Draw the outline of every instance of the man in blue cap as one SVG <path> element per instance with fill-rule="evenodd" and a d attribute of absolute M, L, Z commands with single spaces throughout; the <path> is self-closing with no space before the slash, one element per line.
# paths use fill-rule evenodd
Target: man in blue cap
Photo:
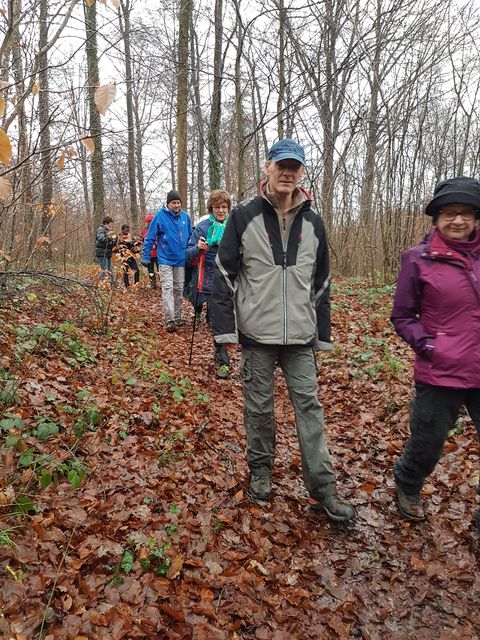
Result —
<path fill-rule="evenodd" d="M 281 366 L 295 411 L 305 485 L 310 495 L 333 521 L 348 521 L 355 517 L 355 510 L 338 496 L 335 477 L 324 434 L 323 410 L 317 398 L 316 364 L 315 351 L 331 349 L 328 246 L 323 222 L 314 208 L 311 196 L 298 184 L 304 173 L 305 157 L 303 147 L 291 139 L 281 139 L 270 148 L 265 165 L 266 180 L 261 184 L 260 195 L 236 206 L 229 219 L 216 257 L 216 270 L 211 305 L 212 325 L 216 343 L 227 345 L 239 342 L 242 346 L 241 368 L 244 396 L 244 418 L 247 441 L 247 459 L 251 475 L 250 494 L 256 500 L 269 500 L 271 492 L 271 477 L 275 453 L 275 425 L 273 396 L 276 362 Z"/>

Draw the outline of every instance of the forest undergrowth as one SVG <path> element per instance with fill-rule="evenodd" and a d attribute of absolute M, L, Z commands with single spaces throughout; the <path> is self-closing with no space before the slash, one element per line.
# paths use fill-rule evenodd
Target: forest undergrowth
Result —
<path fill-rule="evenodd" d="M 332 295 L 334 352 L 318 355 L 319 394 L 325 410 L 328 440 L 342 495 L 353 503 L 359 513 L 354 524 L 337 526 L 313 509 L 301 479 L 301 461 L 295 434 L 294 416 L 280 371 L 276 387 L 277 451 L 271 502 L 265 505 L 249 500 L 237 350 L 230 380 L 216 380 L 211 335 L 206 323 L 200 322 L 194 339 L 192 365 L 188 366 L 193 314 L 185 302 L 186 326 L 172 334 L 162 329 L 160 291 L 142 288 L 111 292 L 88 287 L 93 274 L 85 273 L 85 286 L 70 281 L 28 277 L 6 279 L 0 291 L 0 440 L 0 637 L 9 640 L 236 639 L 277 640 L 333 638 L 452 640 L 480 638 L 478 548 L 479 536 L 474 523 L 478 477 L 478 445 L 472 422 L 463 414 L 450 434 L 442 461 L 425 487 L 428 521 L 416 525 L 398 518 L 390 470 L 406 439 L 412 387 L 412 354 L 394 334 L 389 319 L 393 286 L 372 288 L 360 280 L 335 280 Z"/>

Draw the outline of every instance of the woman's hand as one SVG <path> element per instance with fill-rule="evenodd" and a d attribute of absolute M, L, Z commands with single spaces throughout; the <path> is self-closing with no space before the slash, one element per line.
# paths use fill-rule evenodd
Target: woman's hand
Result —
<path fill-rule="evenodd" d="M 200 238 L 197 244 L 198 250 L 202 252 L 203 251 L 207 251 L 208 249 L 208 245 L 204 237 L 200 237 Z"/>

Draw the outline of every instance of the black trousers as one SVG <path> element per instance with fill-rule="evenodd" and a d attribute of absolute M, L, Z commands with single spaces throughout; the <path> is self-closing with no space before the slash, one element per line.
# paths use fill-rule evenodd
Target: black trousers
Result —
<path fill-rule="evenodd" d="M 158 273 L 158 261 L 157 257 L 151 257 L 147 269 L 150 277 L 155 278 L 155 266 Z"/>
<path fill-rule="evenodd" d="M 416 383 L 416 395 L 412 405 L 410 420 L 410 436 L 402 454 L 394 466 L 394 477 L 397 484 L 408 494 L 418 494 L 424 485 L 425 479 L 434 469 L 442 454 L 449 430 L 453 428 L 458 417 L 460 407 L 464 405 L 476 427 L 478 436 L 480 441 L 480 388 L 472 389 L 456 389 L 448 387 L 442 387 Z"/>
<path fill-rule="evenodd" d="M 225 365 L 230 366 L 230 360 L 227 348 L 223 344 L 218 344 L 214 342 L 215 350 L 215 359 L 218 365 Z"/>
<path fill-rule="evenodd" d="M 124 260 L 123 269 L 123 279 L 125 287 L 129 287 L 129 271 L 130 269 L 134 271 L 134 282 L 135 284 L 139 282 L 139 278 L 140 274 L 138 265 L 136 261 L 132 256 Z"/>

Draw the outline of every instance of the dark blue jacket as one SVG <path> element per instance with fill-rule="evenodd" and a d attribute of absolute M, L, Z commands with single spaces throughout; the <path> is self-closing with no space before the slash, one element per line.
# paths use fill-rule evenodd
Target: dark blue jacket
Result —
<path fill-rule="evenodd" d="M 166 207 L 162 207 L 156 214 L 150 224 L 144 241 L 142 253 L 142 262 L 149 262 L 152 248 L 156 240 L 157 243 L 157 252 L 158 264 L 162 265 L 177 266 L 185 266 L 185 252 L 188 240 L 191 234 L 192 230 L 191 222 L 188 213 L 182 210 L 178 215 Z"/>
<path fill-rule="evenodd" d="M 198 281 L 198 273 L 200 262 L 201 254 L 198 249 L 198 242 L 201 237 L 207 239 L 208 230 L 211 225 L 210 219 L 205 219 L 196 226 L 191 236 L 187 246 L 186 255 L 186 264 L 194 269 L 193 277 L 196 284 Z M 214 245 L 204 252 L 204 263 L 201 291 L 206 294 L 211 294 L 213 286 L 213 281 L 215 266 L 215 260 L 218 249 L 218 245 Z"/>

